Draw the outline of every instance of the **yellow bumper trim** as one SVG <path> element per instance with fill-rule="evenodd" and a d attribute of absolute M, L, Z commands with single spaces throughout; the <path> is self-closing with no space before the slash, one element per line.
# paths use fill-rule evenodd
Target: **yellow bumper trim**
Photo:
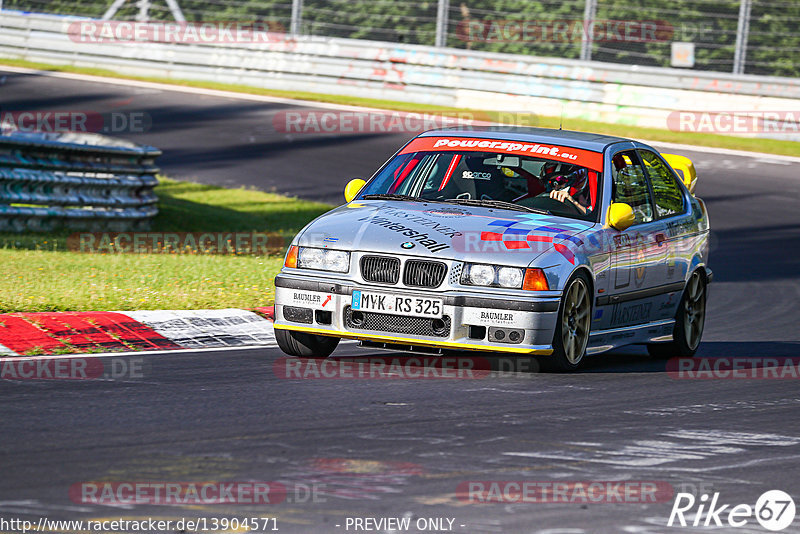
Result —
<path fill-rule="evenodd" d="M 439 348 L 456 348 L 475 351 L 486 352 L 501 352 L 547 356 L 553 353 L 553 349 L 528 349 L 512 347 L 492 346 L 493 347 L 478 346 L 469 344 L 452 342 L 440 342 L 392 336 L 386 336 L 371 334 L 356 334 L 351 332 L 347 332 L 327 330 L 310 327 L 291 325 L 275 324 L 274 328 L 279 329 L 296 331 L 349 339 L 417 345 L 422 345 L 431 346 Z"/>

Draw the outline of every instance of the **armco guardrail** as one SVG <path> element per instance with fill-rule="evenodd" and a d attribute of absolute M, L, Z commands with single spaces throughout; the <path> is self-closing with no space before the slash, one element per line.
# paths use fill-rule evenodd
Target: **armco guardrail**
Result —
<path fill-rule="evenodd" d="M 154 160 L 161 152 L 154 148 L 142 146 L 93 134 L 37 134 L 17 132 L 0 137 L 0 232 L 47 231 L 59 228 L 120 231 L 147 228 L 151 218 L 157 214 L 157 198 L 152 189 L 158 184 Z"/>
<path fill-rule="evenodd" d="M 0 56 L 43 62 L 107 68 L 127 74 L 220 82 L 287 90 L 316 92 L 446 105 L 462 108 L 534 113 L 667 129 L 670 114 L 676 111 L 796 111 L 800 90 L 800 80 L 725 74 L 513 55 L 356 40 L 307 37 L 293 39 L 280 34 L 266 42 L 195 44 L 156 42 L 119 42 L 112 39 L 96 42 L 100 21 L 5 11 L 0 19 Z"/>

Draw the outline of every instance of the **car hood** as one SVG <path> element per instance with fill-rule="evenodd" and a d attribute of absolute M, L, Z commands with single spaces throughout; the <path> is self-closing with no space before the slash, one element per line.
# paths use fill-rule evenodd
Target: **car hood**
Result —
<path fill-rule="evenodd" d="M 296 239 L 296 243 L 302 246 L 314 246 L 334 249 L 458 260 L 525 267 L 540 254 L 565 247 L 573 249 L 583 243 L 577 236 L 593 227 L 594 223 L 561 217 L 493 208 L 463 206 L 454 204 L 399 201 L 370 200 L 352 202 L 329 212 L 310 223 Z"/>

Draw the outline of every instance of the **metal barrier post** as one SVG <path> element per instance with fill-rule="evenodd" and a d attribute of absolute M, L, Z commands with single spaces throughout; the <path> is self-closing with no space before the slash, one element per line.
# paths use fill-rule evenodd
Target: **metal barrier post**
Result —
<path fill-rule="evenodd" d="M 597 0 L 586 0 L 584 12 L 583 29 L 583 34 L 581 48 L 580 59 L 584 61 L 590 61 L 592 56 L 593 33 L 595 21 L 597 5 Z"/>
<path fill-rule="evenodd" d="M 107 10 L 101 18 L 101 20 L 111 20 L 119 10 L 124 4 L 126 0 L 114 0 Z"/>
<path fill-rule="evenodd" d="M 151 0 L 137 0 L 137 6 L 139 10 L 136 19 L 138 22 L 148 21 L 149 17 L 149 12 L 151 5 Z M 165 0 L 168 7 L 176 22 L 187 22 L 177 0 Z M 111 20 L 127 0 L 114 0 L 101 18 L 101 20 Z M 0 10 L 2 7 L 2 0 L 0 0 Z"/>
<path fill-rule="evenodd" d="M 447 43 L 447 32 L 449 9 L 449 0 L 438 0 L 437 19 L 436 27 L 435 44 L 436 47 L 446 47 Z"/>
<path fill-rule="evenodd" d="M 746 53 L 748 40 L 751 6 L 751 0 L 741 0 L 740 7 L 737 30 L 733 70 L 733 74 L 743 74 L 745 69 Z"/>
<path fill-rule="evenodd" d="M 302 17 L 303 4 L 302 0 L 292 0 L 291 22 L 290 31 L 291 35 L 295 36 L 299 35 L 301 31 Z"/>
<path fill-rule="evenodd" d="M 185 22 L 186 20 L 178 3 L 177 0 L 166 0 L 167 5 L 169 8 L 173 16 L 177 22 Z"/>
<path fill-rule="evenodd" d="M 138 0 L 138 6 L 139 10 L 136 19 L 137 21 L 142 22 L 149 20 L 150 0 Z"/>

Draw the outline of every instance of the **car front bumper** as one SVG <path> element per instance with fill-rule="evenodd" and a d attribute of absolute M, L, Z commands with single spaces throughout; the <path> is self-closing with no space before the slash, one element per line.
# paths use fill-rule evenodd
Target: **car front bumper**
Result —
<path fill-rule="evenodd" d="M 553 351 L 552 345 L 559 303 L 559 297 L 530 297 L 510 299 L 506 296 L 490 297 L 484 293 L 456 290 L 437 292 L 356 283 L 349 281 L 338 282 L 321 280 L 310 277 L 279 274 L 275 280 L 275 328 L 385 344 L 389 346 L 430 347 L 438 349 L 469 350 L 540 355 L 550 355 Z M 442 323 L 434 323 L 432 319 L 402 315 L 363 312 L 361 316 L 355 317 L 351 308 L 353 290 L 443 299 L 443 314 Z M 353 319 L 365 319 L 359 324 Z"/>

